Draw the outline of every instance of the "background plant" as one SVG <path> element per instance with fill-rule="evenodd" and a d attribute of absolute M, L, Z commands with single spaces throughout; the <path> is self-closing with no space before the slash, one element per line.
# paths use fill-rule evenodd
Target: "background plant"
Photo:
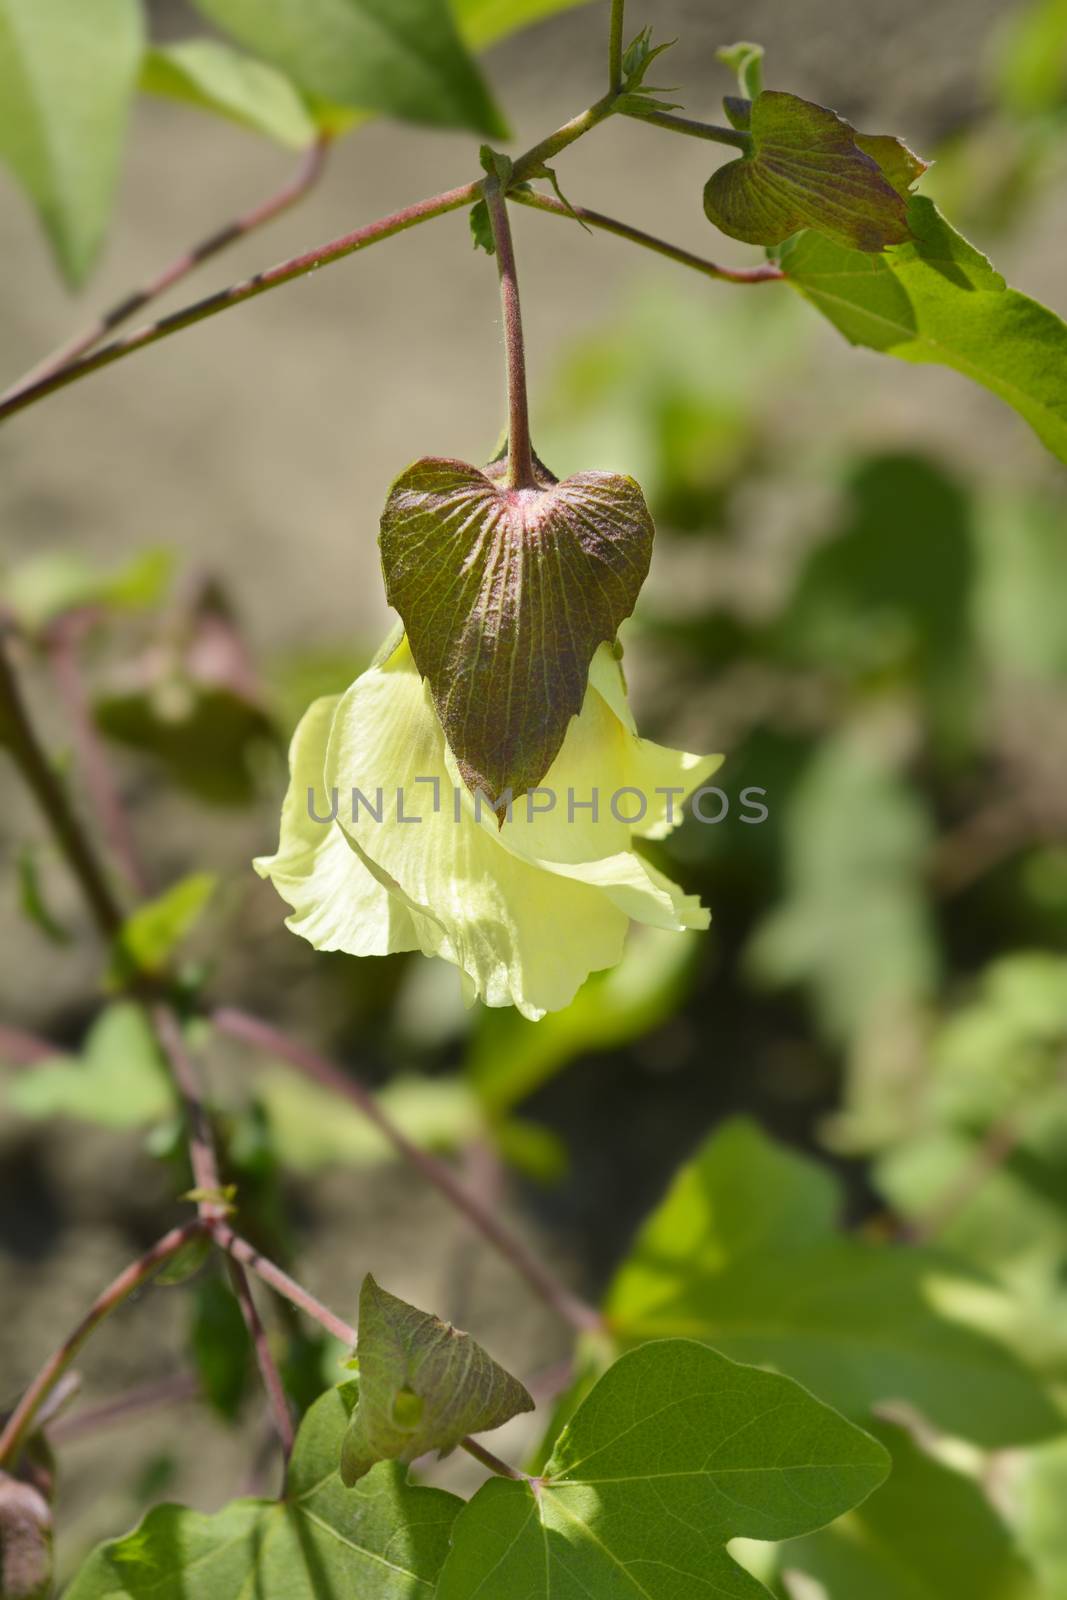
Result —
<path fill-rule="evenodd" d="M 724 1126 L 693 1158 L 608 1292 L 613 1345 L 693 1334 L 735 1359 L 772 1364 L 860 1423 L 895 1401 L 896 1424 L 877 1423 L 897 1463 L 891 1480 L 850 1521 L 825 1534 L 738 1519 L 721 1532 L 784 1540 L 775 1564 L 839 1592 L 1015 1592 L 1040 1580 L 1057 1593 L 1056 1525 L 1042 1511 L 1061 1471 L 1055 1441 L 1026 1456 L 1018 1448 L 1060 1433 L 1058 1160 L 1054 1132 L 1062 1090 L 1062 817 L 1055 755 L 1063 638 L 1055 601 L 1062 531 L 1052 494 L 987 491 L 928 458 L 883 450 L 844 464 L 820 443 L 823 477 L 839 487 L 827 534 L 807 558 L 784 557 L 769 601 L 727 581 L 683 611 L 652 593 L 641 624 L 650 654 L 663 659 L 662 719 L 683 687 L 730 726 L 733 769 L 773 790 L 772 824 L 752 832 L 691 829 L 677 849 L 715 909 L 719 942 L 710 950 L 638 946 L 629 968 L 593 981 L 569 1012 L 533 1026 L 505 1013 L 440 1023 L 436 1041 L 395 1039 L 418 1015 L 419 972 L 403 973 L 396 1008 L 381 1000 L 358 1049 L 365 1061 L 383 1045 L 434 1076 L 393 1080 L 381 1101 L 418 1143 L 491 1146 L 526 1172 L 557 1179 L 566 1154 L 552 1134 L 553 1077 L 591 1049 L 590 1127 L 633 1117 L 618 1084 L 716 1029 L 733 1040 L 744 1091 L 683 1066 L 675 1101 L 756 1104 L 794 1137 L 833 1105 L 825 1137 L 872 1164 L 848 1169 L 852 1216 L 869 1218 L 866 1238 L 839 1237 L 828 1182 L 743 1124 Z M 179 593 L 156 629 L 167 576 L 157 559 L 117 575 L 55 559 L 15 570 L 7 588 L 22 655 L 47 664 L 75 719 L 82 768 L 117 861 L 135 883 L 141 870 L 85 713 L 111 738 L 139 748 L 201 798 L 250 801 L 290 704 L 297 711 L 324 663 L 307 662 L 271 697 L 251 672 L 228 599 L 207 583 Z M 702 368 L 690 299 L 632 309 L 625 339 L 595 334 L 573 350 L 556 399 L 557 471 L 612 414 L 644 456 L 619 462 L 641 478 L 681 563 L 687 534 L 720 575 L 746 559 L 732 526 L 740 497 L 812 478 L 804 450 L 767 452 L 767 396 L 798 359 L 787 311 L 735 312 L 736 361 L 725 374 L 720 322 Z M 351 1076 L 218 1004 L 217 985 L 179 955 L 225 930 L 225 907 L 203 875 L 185 880 L 129 919 L 77 834 L 73 846 L 110 946 L 110 984 L 136 992 L 107 1006 L 75 1062 L 20 1036 L 7 1053 L 46 1062 L 16 1076 L 11 1093 L 22 1117 L 60 1112 L 153 1129 L 153 1149 L 181 1172 L 185 1159 L 172 1086 L 136 995 L 166 1006 L 154 1019 L 187 1106 L 196 1104 L 187 1055 L 209 1043 L 192 1011 L 315 1074 L 329 1091 L 372 1105 Z M 240 1252 L 226 1208 L 259 1248 L 289 1264 L 279 1176 L 289 1164 L 376 1159 L 380 1146 L 273 1067 L 230 1100 L 211 1069 L 212 1130 L 194 1116 L 193 1183 L 215 1239 Z M 190 1339 L 204 1389 L 225 1413 L 244 1405 L 244 1326 L 221 1278 L 201 1273 Z M 333 1351 L 303 1334 L 281 1303 L 270 1340 L 251 1321 L 284 1439 L 287 1408 L 271 1372 L 277 1360 L 298 1408 L 338 1376 Z M 441 1593 L 487 1593 L 472 1557 L 528 1491 L 503 1483 L 462 1514 Z M 943 288 L 1002 302 L 961 246 L 953 273 L 877 285 L 940 318 Z M 336 1449 L 352 1390 L 332 1392 L 310 1415 L 292 1472 Z M 59 938 L 51 864 L 37 849 L 20 854 L 19 883 L 27 911 Z M 462 63 L 435 115 L 500 134 L 470 66 Z M 1056 442 L 1056 396 L 1042 389 L 1054 333 L 1036 310 L 1036 387 L 1020 407 Z M 597 1321 L 520 1245 L 504 1244 L 571 1323 Z M 85 639 L 98 651 L 105 623 L 111 640 L 143 642 L 134 664 L 84 677 Z M 236 1509 L 216 1534 L 252 1562 L 262 1511 Z M 6 734 L 57 821 L 64 797 L 9 721 Z M 85 261 L 94 226 L 52 219 L 69 271 Z M 436 1501 L 441 1538 L 411 1583 L 434 1582 L 456 1506 Z M 974 1554 L 973 1572 L 943 1565 L 946 1518 Z M 18 1535 L 33 1550 L 43 1514 L 13 1488 Z M 670 1161 L 663 1150 L 627 1202 L 631 1217 L 661 1184 Z M 912 1233 L 943 1235 L 952 1258 L 885 1237 L 901 1220 Z M 204 1531 L 181 1513 L 156 1516 L 165 1548 Z M 805 285 L 819 304 L 828 246 L 808 241 Z M 423 1508 L 390 1477 L 399 1522 L 424 1521 Z M 606 1359 L 598 1337 L 579 1361 L 579 1393 Z M 978 337 L 995 385 L 1003 368 L 985 322 Z M 768 985 L 808 996 L 809 1010 L 767 1000 Z M 102 1585 L 100 1556 L 77 1582 Z M 918 1446 L 899 1427 L 922 1414 Z M 455 1193 L 449 1168 L 429 1170 Z M 48 1469 L 27 1490 L 44 1496 Z"/>

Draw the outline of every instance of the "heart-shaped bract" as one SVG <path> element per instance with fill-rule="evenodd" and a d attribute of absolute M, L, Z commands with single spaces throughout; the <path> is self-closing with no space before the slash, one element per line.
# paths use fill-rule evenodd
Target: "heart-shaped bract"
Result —
<path fill-rule="evenodd" d="M 465 783 L 495 801 L 509 789 L 516 798 L 538 784 L 560 749 L 570 721 L 582 708 L 592 656 L 632 611 L 649 566 L 654 529 L 643 495 L 632 478 L 601 472 L 583 472 L 558 483 L 546 472 L 536 488 L 510 488 L 487 472 L 455 459 L 425 458 L 410 466 L 394 483 L 382 517 L 380 541 L 387 596 L 404 621 L 416 665 L 429 684 L 435 707 Z"/>
<path fill-rule="evenodd" d="M 753 143 L 750 152 L 715 171 L 704 190 L 706 216 L 725 234 L 754 244 L 775 245 L 802 229 L 812 228 L 850 248 L 874 253 L 910 238 L 904 194 L 926 166 L 898 141 L 887 137 L 866 138 L 833 111 L 784 92 L 764 91 L 751 103 L 745 124 L 742 101 L 732 101 L 732 120 L 747 127 Z"/>

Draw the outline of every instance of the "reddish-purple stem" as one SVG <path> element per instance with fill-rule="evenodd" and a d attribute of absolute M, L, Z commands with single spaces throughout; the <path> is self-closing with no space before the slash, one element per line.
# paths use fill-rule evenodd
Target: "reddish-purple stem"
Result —
<path fill-rule="evenodd" d="M 269 1054 L 282 1059 L 336 1095 L 355 1105 L 410 1165 L 423 1174 L 516 1269 L 540 1297 L 577 1331 L 595 1331 L 603 1327 L 599 1313 L 564 1286 L 498 1218 L 471 1195 L 447 1164 L 413 1142 L 390 1119 L 371 1092 L 360 1081 L 334 1063 L 266 1023 L 234 1008 L 224 1007 L 211 1014 L 215 1025 L 223 1032 Z"/>
<path fill-rule="evenodd" d="M 136 1261 L 122 1271 L 96 1300 L 72 1332 L 45 1362 L 11 1414 L 0 1436 L 0 1464 L 14 1464 L 42 1405 L 57 1382 L 68 1369 L 89 1336 L 111 1313 L 204 1229 L 203 1220 L 198 1218 L 169 1232 Z"/>
<path fill-rule="evenodd" d="M 429 219 L 472 203 L 480 194 L 480 182 L 474 182 L 410 205 L 391 215 L 354 230 L 327 244 L 288 260 L 184 308 L 103 347 L 36 382 L 16 387 L 16 391 L 0 404 L 0 421 L 84 376 L 219 313 Z"/>
<path fill-rule="evenodd" d="M 302 199 L 317 182 L 322 173 L 330 141 L 324 134 L 310 147 L 294 177 L 262 203 L 218 229 L 180 256 L 149 283 L 124 297 L 92 324 L 25 375 L 0 398 L 3 402 L 51 378 L 96 347 L 111 332 L 231 244 L 268 224 Z"/>
<path fill-rule="evenodd" d="M 507 486 L 513 489 L 535 488 L 537 484 L 535 473 L 529 421 L 524 343 L 516 263 L 506 201 L 498 178 L 492 177 L 485 182 L 484 195 L 491 225 L 499 273 L 506 359 L 508 407 L 508 457 Z"/>
<path fill-rule="evenodd" d="M 593 228 L 602 230 L 651 250 L 673 261 L 714 279 L 741 284 L 751 284 L 784 280 L 786 275 L 772 262 L 749 268 L 735 268 L 725 267 L 665 241 L 642 230 L 590 209 L 563 203 L 557 199 L 533 191 L 513 190 L 510 196 L 515 202 L 556 216 L 578 220 Z"/>

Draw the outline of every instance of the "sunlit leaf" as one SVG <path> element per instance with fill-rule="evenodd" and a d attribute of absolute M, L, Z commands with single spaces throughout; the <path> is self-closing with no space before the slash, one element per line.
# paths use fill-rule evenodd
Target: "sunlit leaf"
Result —
<path fill-rule="evenodd" d="M 1005 1347 L 940 1313 L 944 1284 L 975 1282 L 968 1269 L 933 1251 L 878 1245 L 839 1234 L 834 1223 L 841 1201 L 834 1178 L 810 1162 L 776 1146 L 746 1121 L 727 1123 L 678 1174 L 660 1207 L 647 1222 L 609 1292 L 605 1309 L 612 1328 L 626 1343 L 679 1335 L 703 1339 L 734 1358 L 766 1364 L 787 1373 L 848 1415 L 864 1419 L 877 1404 L 904 1400 L 946 1431 L 992 1447 L 1046 1437 L 1062 1429 L 1063 1419 L 1040 1383 Z"/>
<path fill-rule="evenodd" d="M 768 1592 L 738 1566 L 723 1547 L 734 1537 L 778 1540 L 824 1525 L 863 1500 L 884 1479 L 889 1461 L 880 1445 L 787 1378 L 734 1363 L 689 1340 L 664 1340 L 623 1356 L 602 1377 L 565 1427 L 538 1485 L 497 1479 L 485 1484 L 458 1518 L 437 1593 L 438 1600 L 546 1600 L 558 1596 L 643 1596 L 647 1600 L 709 1600 L 723 1596 L 752 1600 Z"/>
<path fill-rule="evenodd" d="M 140 85 L 143 91 L 192 104 L 222 116 L 293 149 L 305 148 L 314 141 L 318 128 L 303 99 L 288 79 L 274 68 L 232 49 L 223 42 L 205 38 L 186 40 L 153 48 L 146 54 Z"/>
<path fill-rule="evenodd" d="M 835 1600 L 941 1600 L 950 1595 L 966 1595 L 968 1600 L 1022 1600 L 1033 1595 L 1032 1578 L 1014 1547 L 1012 1536 L 977 1483 L 926 1455 L 903 1430 L 881 1423 L 871 1429 L 892 1455 L 892 1470 L 887 1481 L 863 1505 L 829 1528 L 779 1547 L 778 1556 L 783 1572 L 800 1571 L 821 1583 Z"/>
<path fill-rule="evenodd" d="M 1053 453 L 1067 462 L 1067 325 L 1053 312 L 1008 286 L 989 261 L 946 222 L 929 199 L 915 195 L 907 207 L 913 240 L 886 254 L 873 256 L 849 249 L 811 230 L 785 242 L 779 259 L 789 281 L 852 342 L 911 362 L 944 364 L 992 391 L 1019 412 Z"/>
<path fill-rule="evenodd" d="M 454 7 L 463 37 L 472 48 L 479 49 L 543 19 L 584 4 L 588 4 L 590 0 L 454 0 Z"/>

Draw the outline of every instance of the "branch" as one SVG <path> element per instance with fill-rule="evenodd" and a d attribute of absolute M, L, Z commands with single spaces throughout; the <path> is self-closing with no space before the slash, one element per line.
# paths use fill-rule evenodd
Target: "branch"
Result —
<path fill-rule="evenodd" d="M 386 1114 L 372 1093 L 357 1079 L 332 1062 L 260 1020 L 233 1008 L 222 1008 L 212 1013 L 210 1018 L 221 1032 L 285 1061 L 333 1093 L 353 1103 L 382 1134 L 404 1160 L 436 1187 L 526 1280 L 532 1289 L 578 1332 L 596 1331 L 603 1326 L 600 1314 L 561 1283 L 500 1220 L 496 1214 L 482 1205 L 465 1187 L 447 1164 L 413 1142 Z"/>
<path fill-rule="evenodd" d="M 0 1023 L 0 1061 L 19 1067 L 31 1067 L 62 1053 L 60 1049 L 43 1039 L 19 1029 Z"/>
<path fill-rule="evenodd" d="M 723 126 L 704 123 L 670 113 L 642 109 L 627 111 L 624 107 L 623 114 L 673 132 L 729 146 L 746 152 L 752 147 L 752 135 L 746 132 Z"/>
<path fill-rule="evenodd" d="M 17 381 L 0 399 L 6 400 L 52 377 L 98 345 L 111 332 L 187 276 L 196 268 L 235 242 L 269 223 L 294 205 L 309 192 L 321 176 L 330 142 L 329 136 L 323 135 L 310 148 L 294 177 L 264 202 L 220 228 L 178 258 L 154 279 L 140 289 L 126 296 L 90 326 Z"/>
<path fill-rule="evenodd" d="M 118 1275 L 96 1300 L 70 1335 L 46 1361 L 9 1418 L 0 1437 L 0 1464 L 13 1464 L 32 1429 L 39 1410 L 58 1381 L 69 1368 L 82 1346 L 99 1325 L 134 1292 L 148 1282 L 157 1270 L 205 1230 L 203 1220 L 197 1219 L 171 1230 L 140 1258 Z"/>
<path fill-rule="evenodd" d="M 483 192 L 483 181 L 479 179 L 422 201 L 267 270 L 178 311 L 115 342 L 56 369 L 53 361 L 45 364 L 45 372 L 32 381 L 23 380 L 0 401 L 0 422 L 75 381 L 188 327 L 416 225 L 479 200 Z M 543 164 L 615 111 L 617 96 L 613 91 L 530 149 L 514 163 L 514 181 L 520 182 L 538 174 Z"/>
<path fill-rule="evenodd" d="M 173 1079 L 181 1095 L 187 1121 L 189 1149 L 194 1181 L 199 1191 L 198 1212 L 202 1225 L 211 1232 L 228 1215 L 222 1192 L 217 1156 L 210 1122 L 203 1103 L 196 1066 L 187 1049 L 179 1020 L 170 1006 L 160 1003 L 151 1008 L 151 1022 Z M 291 1414 L 285 1392 L 242 1266 L 235 1258 L 229 1263 L 232 1285 L 247 1326 L 286 1461 L 291 1453 L 294 1438 Z"/>
<path fill-rule="evenodd" d="M 304 254 L 291 259 L 169 315 L 62 368 L 50 376 L 22 388 L 0 404 L 0 421 L 90 374 L 197 323 L 432 218 L 474 202 L 479 198 L 481 187 L 478 181 L 413 204 Z"/>
<path fill-rule="evenodd" d="M 785 273 L 771 262 L 750 268 L 731 268 L 722 266 L 629 225 L 595 211 L 563 203 L 549 196 L 529 191 L 514 190 L 508 197 L 520 204 L 564 218 L 575 220 L 630 241 L 711 278 L 735 283 L 750 284 L 785 280 Z"/>
<path fill-rule="evenodd" d="M 609 36 L 609 90 L 616 94 L 622 90 L 623 74 L 624 18 L 625 0 L 612 0 L 612 6 Z"/>
<path fill-rule="evenodd" d="M 116 788 L 88 702 L 78 656 L 78 647 L 85 633 L 96 619 L 91 610 L 83 610 L 62 615 L 46 632 L 44 645 L 59 695 L 65 706 L 87 786 L 102 832 L 131 887 L 142 897 L 149 893 L 149 885 L 138 855 L 127 815 Z"/>
<path fill-rule="evenodd" d="M 1008 1113 L 991 1123 L 980 1142 L 959 1171 L 935 1199 L 923 1217 L 905 1233 L 910 1243 L 926 1243 L 936 1238 L 963 1211 L 982 1189 L 987 1179 L 1009 1160 L 1020 1142 L 1021 1134 L 1016 1115 Z"/>
<path fill-rule="evenodd" d="M 97 927 L 103 938 L 110 944 L 118 934 L 124 922 L 124 915 L 86 834 L 30 723 L 8 656 L 5 640 L 0 633 L 0 745 L 6 747 L 48 821 L 55 839 L 80 885 Z"/>
<path fill-rule="evenodd" d="M 512 489 L 536 488 L 529 420 L 524 344 L 516 264 L 506 201 L 498 178 L 492 177 L 485 182 L 485 198 L 491 225 L 499 273 L 506 357 L 508 408 L 508 447 L 507 486 Z"/>

